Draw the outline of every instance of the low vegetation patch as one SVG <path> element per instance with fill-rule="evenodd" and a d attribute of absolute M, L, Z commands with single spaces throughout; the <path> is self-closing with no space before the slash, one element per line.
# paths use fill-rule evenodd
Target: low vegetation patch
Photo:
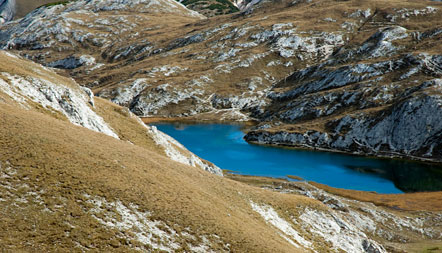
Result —
<path fill-rule="evenodd" d="M 207 15 L 211 14 L 207 12 L 208 10 L 213 11 L 214 15 L 218 15 L 234 13 L 239 11 L 239 10 L 233 3 L 228 0 L 185 0 L 181 2 L 181 3 L 189 8 L 200 12 Z"/>

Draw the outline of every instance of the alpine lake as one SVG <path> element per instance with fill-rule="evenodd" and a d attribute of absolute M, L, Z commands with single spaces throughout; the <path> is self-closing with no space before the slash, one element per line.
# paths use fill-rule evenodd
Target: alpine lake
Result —
<path fill-rule="evenodd" d="M 194 124 L 169 122 L 150 124 L 174 138 L 198 156 L 215 164 L 222 169 L 236 174 L 283 178 L 293 180 L 288 175 L 296 176 L 301 180 L 312 181 L 338 188 L 386 193 L 420 192 L 425 191 L 442 191 L 442 166 L 437 164 L 417 162 L 400 159 L 380 158 L 373 158 L 340 153 L 327 152 L 250 144 L 243 139 L 244 135 L 241 125 L 229 124 Z"/>

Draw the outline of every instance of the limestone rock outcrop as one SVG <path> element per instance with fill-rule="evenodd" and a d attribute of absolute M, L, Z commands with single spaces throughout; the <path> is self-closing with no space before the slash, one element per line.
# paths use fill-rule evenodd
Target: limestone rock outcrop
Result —
<path fill-rule="evenodd" d="M 6 22 L 10 21 L 14 18 L 16 10 L 16 1 L 14 0 L 1 0 L 0 3 L 0 25 L 1 25 Z"/>

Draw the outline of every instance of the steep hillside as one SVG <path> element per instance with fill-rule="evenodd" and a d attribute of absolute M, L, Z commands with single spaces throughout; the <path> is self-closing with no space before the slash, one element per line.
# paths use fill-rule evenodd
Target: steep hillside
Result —
<path fill-rule="evenodd" d="M 149 127 L 145 125 L 134 115 L 126 109 L 117 106 L 104 100 L 94 98 L 92 93 L 88 88 L 80 87 L 74 80 L 60 76 L 51 70 L 24 60 L 1 50 L 0 55 L 0 75 L 1 101 L 14 104 L 18 107 L 25 109 L 38 111 L 58 119 L 68 121 L 73 124 L 81 126 L 133 144 L 154 149 L 158 153 L 166 155 L 176 161 L 203 169 L 222 176 L 221 170 L 209 162 L 203 161 L 191 153 L 184 147 L 168 136 L 160 132 L 154 127 Z"/>
<path fill-rule="evenodd" d="M 400 211 L 344 198 L 331 194 L 305 183 L 284 183 L 284 194 L 245 185 L 203 170 L 199 160 L 170 138 L 150 127 L 144 126 L 139 119 L 125 109 L 99 98 L 92 97 L 89 89 L 81 88 L 71 79 L 59 76 L 54 71 L 0 50 L 0 222 L 2 229 L 0 233 L 0 249 L 8 251 L 129 251 L 149 251 L 153 250 L 199 252 L 299 252 L 313 251 L 382 252 L 405 249 L 409 245 L 422 248 L 441 238 L 440 207 L 419 205 L 409 210 L 427 209 L 432 211 Z M 170 158 L 187 157 L 187 161 L 176 162 Z M 215 174 L 218 169 L 207 164 Z M 195 168 L 186 164 L 194 160 Z"/>
<path fill-rule="evenodd" d="M 441 161 L 441 94 L 440 81 L 441 75 L 442 3 L 433 1 L 334 1 L 330 0 L 261 2 L 250 12 L 220 16 L 207 19 L 171 0 L 141 0 L 133 2 L 107 0 L 103 1 L 81 1 L 39 9 L 23 19 L 4 26 L 0 32 L 0 46 L 48 66 L 64 69 L 82 85 L 90 88 L 99 96 L 126 107 L 139 116 L 150 117 L 192 117 L 198 120 L 210 119 L 243 121 L 253 119 L 262 122 L 247 135 L 247 140 L 258 143 L 291 145 L 373 155 L 394 156 Z"/>

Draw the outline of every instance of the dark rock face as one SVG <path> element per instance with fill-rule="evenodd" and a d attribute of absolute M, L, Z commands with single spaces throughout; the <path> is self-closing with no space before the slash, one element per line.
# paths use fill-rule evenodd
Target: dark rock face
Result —
<path fill-rule="evenodd" d="M 0 24 L 2 24 L 11 20 L 14 18 L 16 10 L 16 1 L 14 0 L 0 0 Z"/>
<path fill-rule="evenodd" d="M 401 156 L 422 159 L 429 158 L 434 161 L 442 161 L 441 146 L 442 125 L 440 121 L 442 114 L 442 78 L 442 56 L 437 54 L 420 53 L 396 54 L 400 47 L 395 46 L 391 41 L 406 40 L 410 35 L 403 27 L 390 27 L 377 32 L 356 48 L 339 50 L 326 62 L 296 71 L 274 87 L 280 92 L 272 91 L 267 96 L 273 101 L 264 109 L 264 113 L 256 116 L 264 122 L 245 137 L 247 141 L 265 144 L 290 145 L 341 151 L 353 153 L 387 156 Z M 417 42 L 440 35 L 440 31 L 436 30 L 413 34 Z M 311 125 L 317 125 L 313 130 Z"/>
<path fill-rule="evenodd" d="M 391 155 L 425 157 L 440 161 L 442 160 L 441 145 L 442 124 L 440 120 L 442 116 L 442 95 L 418 95 L 408 98 L 386 109 L 373 114 L 367 114 L 359 113 L 355 115 L 349 115 L 330 122 L 330 131 L 316 131 L 294 132 L 280 131 L 272 133 L 264 130 L 251 131 L 245 137 L 247 141 L 265 144 L 280 144 L 339 150 L 347 152 L 380 155 Z M 435 79 L 430 87 L 440 87 L 441 83 L 440 79 Z"/>
<path fill-rule="evenodd" d="M 82 66 L 84 62 L 80 59 L 73 56 L 70 56 L 70 57 L 52 62 L 48 64 L 49 67 L 65 69 L 74 69 L 79 67 Z"/>
<path fill-rule="evenodd" d="M 427 158 L 437 161 L 442 161 L 441 145 L 442 119 L 442 96 L 441 92 L 442 82 L 441 78 L 431 78 L 441 76 L 442 56 L 422 54 L 420 55 L 406 55 L 397 59 L 367 64 L 351 64 L 336 68 L 326 64 L 311 67 L 296 72 L 287 79 L 292 83 L 284 92 L 268 94 L 273 103 L 264 109 L 265 113 L 260 116 L 263 122 L 281 122 L 298 126 L 297 130 L 283 129 L 269 131 L 270 126 L 260 127 L 246 135 L 246 140 L 254 143 L 303 146 L 355 153 L 388 156 L 399 156 Z M 312 130 L 304 125 L 312 121 L 321 123 L 321 129 Z M 426 77 L 430 80 L 424 82 L 408 81 L 416 76 Z M 396 75 L 392 82 L 383 83 L 383 79 L 389 75 Z"/>

